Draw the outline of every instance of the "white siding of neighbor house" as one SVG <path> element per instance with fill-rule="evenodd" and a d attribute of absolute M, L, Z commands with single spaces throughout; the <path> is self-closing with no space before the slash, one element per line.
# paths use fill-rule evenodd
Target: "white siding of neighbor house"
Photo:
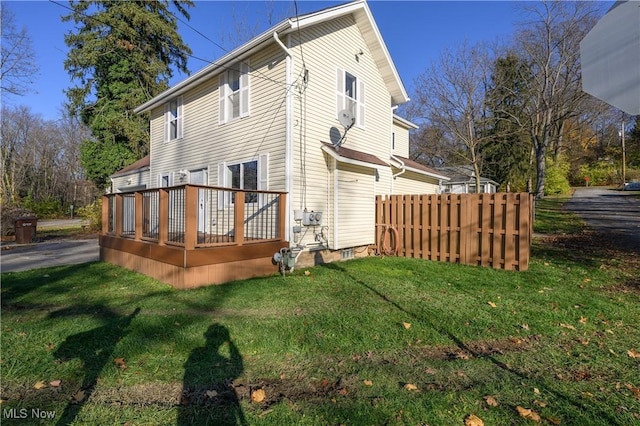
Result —
<path fill-rule="evenodd" d="M 302 102 L 307 108 L 301 111 L 299 99 L 294 101 L 293 158 L 293 184 L 291 196 L 291 207 L 324 212 L 324 225 L 328 226 L 329 246 L 334 249 L 356 245 L 373 243 L 375 202 L 374 197 L 375 177 L 373 168 L 363 167 L 337 173 L 341 176 L 336 183 L 332 171 L 332 159 L 321 151 L 322 142 L 332 143 L 330 135 L 333 126 L 341 135 L 344 130 L 337 117 L 336 103 L 337 69 L 344 69 L 364 82 L 365 127 L 352 126 L 342 146 L 374 155 L 387 162 L 391 155 L 390 142 L 392 122 L 391 97 L 379 71 L 353 18 L 349 16 L 304 29 L 302 33 L 304 43 L 302 48 L 309 79 Z M 292 35 L 289 41 L 291 50 L 294 54 L 297 73 L 302 67 L 302 61 L 296 35 Z M 380 184 L 386 194 L 390 188 L 390 171 L 383 167 L 379 173 Z M 334 217 L 334 193 L 336 189 L 341 200 L 338 218 Z M 349 194 L 355 191 L 362 191 L 363 184 L 367 186 L 369 196 L 358 199 Z M 302 242 L 314 242 L 314 232 L 309 231 Z M 306 190 L 301 174 L 303 168 L 306 174 Z M 346 179 L 341 179 L 344 172 L 353 175 Z M 339 220 L 346 220 L 353 227 L 345 226 Z M 357 189 L 350 180 L 359 180 Z M 356 55 L 361 49 L 363 53 L 356 60 Z M 336 218 L 339 233 L 335 235 Z M 346 166 L 338 161 L 338 169 Z M 353 219 L 345 219 L 352 213 Z M 336 246 L 334 235 L 339 240 Z"/>
<path fill-rule="evenodd" d="M 150 186 L 149 179 L 149 170 L 147 169 L 143 171 L 135 171 L 125 175 L 113 178 L 112 179 L 112 185 L 114 192 L 126 192 L 130 190 L 129 188 L 139 188 L 143 186 L 147 188 Z"/>
<path fill-rule="evenodd" d="M 151 186 L 158 187 L 158 177 L 166 172 L 173 176 L 173 184 L 180 184 L 178 171 L 208 169 L 208 185 L 220 185 L 218 169 L 220 165 L 247 161 L 258 160 L 261 155 L 268 154 L 268 166 L 269 174 L 265 189 L 283 191 L 285 187 L 284 164 L 285 107 L 281 107 L 286 92 L 284 52 L 274 44 L 248 57 L 250 68 L 250 115 L 223 124 L 219 124 L 219 74 L 214 75 L 196 87 L 183 94 L 183 138 L 164 143 L 164 105 L 155 108 L 151 114 Z"/>

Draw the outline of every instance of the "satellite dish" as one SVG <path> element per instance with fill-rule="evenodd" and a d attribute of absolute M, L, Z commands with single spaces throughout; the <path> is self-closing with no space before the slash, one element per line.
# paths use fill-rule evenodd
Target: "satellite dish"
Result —
<path fill-rule="evenodd" d="M 338 119 L 345 129 L 346 130 L 350 129 L 355 123 L 355 116 L 351 110 L 345 109 L 338 112 Z"/>

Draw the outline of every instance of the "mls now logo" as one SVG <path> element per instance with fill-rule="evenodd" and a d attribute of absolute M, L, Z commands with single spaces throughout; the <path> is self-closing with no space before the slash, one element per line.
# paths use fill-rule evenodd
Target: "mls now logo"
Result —
<path fill-rule="evenodd" d="M 2 412 L 2 417 L 8 419 L 25 419 L 29 418 L 42 419 L 53 419 L 57 413 L 54 411 L 49 411 L 43 410 L 36 408 L 29 410 L 25 408 L 19 409 L 14 408 L 10 409 L 4 409 Z"/>

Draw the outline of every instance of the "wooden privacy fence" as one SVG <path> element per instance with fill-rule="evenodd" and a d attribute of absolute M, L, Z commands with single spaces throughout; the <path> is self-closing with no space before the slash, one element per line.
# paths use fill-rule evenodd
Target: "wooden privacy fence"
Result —
<path fill-rule="evenodd" d="M 497 193 L 489 194 L 396 195 L 376 197 L 376 243 L 379 251 L 402 256 L 474 265 L 488 266 L 499 269 L 524 271 L 528 268 L 532 228 L 533 196 L 527 193 Z"/>

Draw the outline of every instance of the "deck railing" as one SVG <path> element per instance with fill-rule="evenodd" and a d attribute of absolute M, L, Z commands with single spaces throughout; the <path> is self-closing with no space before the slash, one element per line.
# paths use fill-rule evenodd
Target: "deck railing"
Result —
<path fill-rule="evenodd" d="M 189 250 L 197 248 L 230 245 L 244 245 L 259 242 L 284 240 L 285 232 L 286 193 L 270 191 L 250 191 L 188 184 L 174 187 L 149 189 L 140 191 L 103 195 L 103 234 L 114 237 L 144 241 L 161 245 L 181 246 Z"/>

